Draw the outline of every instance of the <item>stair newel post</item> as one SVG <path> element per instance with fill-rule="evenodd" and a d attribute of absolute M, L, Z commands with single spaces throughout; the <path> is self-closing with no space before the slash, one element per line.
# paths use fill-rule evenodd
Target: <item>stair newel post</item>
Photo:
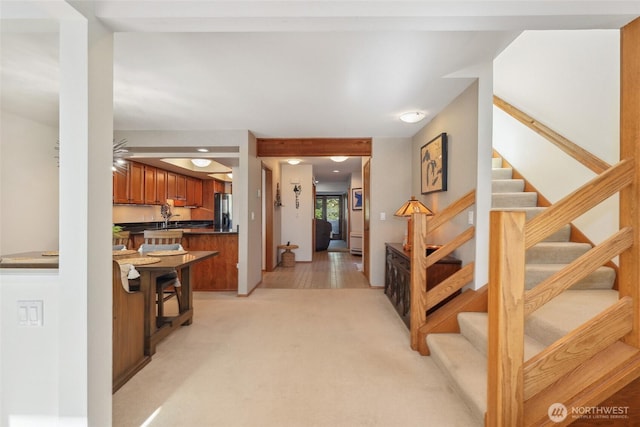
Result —
<path fill-rule="evenodd" d="M 523 426 L 523 404 L 524 324 L 525 242 L 524 238 L 525 212 L 492 211 L 490 217 L 490 261 L 488 299 L 489 329 L 488 346 L 488 383 L 486 425 L 492 427 L 516 427 Z"/>
<path fill-rule="evenodd" d="M 621 103 L 620 110 L 621 121 L 620 130 L 620 159 L 634 159 L 634 179 L 632 184 L 623 189 L 620 193 L 620 227 L 632 227 L 634 236 L 633 246 L 620 255 L 620 260 L 618 284 L 620 297 L 631 296 L 634 307 L 633 329 L 625 338 L 626 343 L 635 347 L 640 347 L 640 176 L 640 129 L 638 122 L 640 114 L 640 83 L 637 77 L 640 73 L 640 19 L 639 17 L 621 29 L 621 69 L 620 92 Z"/>
<path fill-rule="evenodd" d="M 411 346 L 412 350 L 419 350 L 420 345 L 419 340 L 419 329 L 426 321 L 426 296 L 427 282 L 426 251 L 427 219 L 427 215 L 415 213 L 412 216 L 412 223 L 413 227 L 412 234 L 413 241 L 411 253 L 410 316 L 410 324 Z"/>

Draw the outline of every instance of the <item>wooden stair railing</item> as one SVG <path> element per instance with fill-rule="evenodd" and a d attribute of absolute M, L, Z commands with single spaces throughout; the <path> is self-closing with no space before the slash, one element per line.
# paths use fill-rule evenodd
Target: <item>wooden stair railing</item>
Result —
<path fill-rule="evenodd" d="M 542 136 L 579 162 L 597 174 L 601 173 L 610 167 L 610 165 L 553 130 L 528 115 L 514 106 L 499 97 L 494 95 L 493 100 L 494 105 L 498 107 L 523 124 Z"/>
<path fill-rule="evenodd" d="M 470 263 L 427 292 L 427 268 L 448 255 L 475 236 L 475 227 L 471 226 L 449 242 L 443 245 L 427 257 L 426 248 L 430 243 L 430 237 L 435 230 L 450 221 L 475 203 L 475 191 L 474 189 L 444 209 L 431 217 L 419 214 L 413 214 L 413 247 L 411 253 L 411 282 L 410 289 L 411 295 L 410 318 L 411 349 L 418 350 L 422 354 L 427 354 L 425 339 L 426 333 L 420 329 L 426 324 L 426 311 L 438 304 L 459 290 L 473 279 L 474 269 L 474 263 Z"/>
<path fill-rule="evenodd" d="M 524 289 L 525 267 L 525 251 L 554 232 L 612 195 L 622 191 L 633 184 L 635 168 L 633 160 L 626 158 L 526 223 L 524 212 L 491 211 L 489 289 L 488 396 L 486 422 L 487 426 L 509 426 L 540 425 L 544 420 L 549 403 L 549 396 L 557 396 L 552 402 L 580 402 L 593 405 L 608 396 L 603 393 L 614 393 L 640 376 L 640 349 L 623 343 L 623 339 L 634 329 L 634 299 L 621 294 L 619 301 L 524 363 L 524 318 L 604 263 L 633 247 L 634 230 L 627 226 L 530 291 Z M 620 376 L 616 371 L 628 365 L 626 376 Z M 582 379 L 577 381 L 577 371 Z"/>

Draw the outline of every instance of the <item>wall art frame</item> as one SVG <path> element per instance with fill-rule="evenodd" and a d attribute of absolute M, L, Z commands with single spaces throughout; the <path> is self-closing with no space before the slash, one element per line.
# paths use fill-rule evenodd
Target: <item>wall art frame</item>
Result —
<path fill-rule="evenodd" d="M 441 133 L 421 147 L 420 152 L 421 184 L 421 193 L 425 194 L 447 190 L 447 166 L 448 162 L 447 155 L 447 133 Z"/>
<path fill-rule="evenodd" d="M 362 188 L 353 188 L 352 191 L 352 196 L 351 200 L 352 210 L 362 210 Z"/>

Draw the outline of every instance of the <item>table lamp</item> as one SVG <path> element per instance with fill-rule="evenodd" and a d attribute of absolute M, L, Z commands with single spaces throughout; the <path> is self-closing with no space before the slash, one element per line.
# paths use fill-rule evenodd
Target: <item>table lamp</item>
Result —
<path fill-rule="evenodd" d="M 395 212 L 394 216 L 404 217 L 408 217 L 408 230 L 406 243 L 403 246 L 404 250 L 411 251 L 413 238 L 412 231 L 412 213 L 418 213 L 423 214 L 431 216 L 434 213 L 422 203 L 415 198 L 415 196 L 411 196 L 411 199 L 406 202 Z"/>

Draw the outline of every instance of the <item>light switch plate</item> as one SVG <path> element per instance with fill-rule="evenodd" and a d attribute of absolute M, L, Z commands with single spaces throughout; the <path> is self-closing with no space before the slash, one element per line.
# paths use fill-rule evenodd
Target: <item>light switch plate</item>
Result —
<path fill-rule="evenodd" d="M 18 326 L 32 326 L 39 327 L 43 326 L 43 300 L 31 300 L 27 301 L 23 300 L 19 300 L 17 303 Z"/>

